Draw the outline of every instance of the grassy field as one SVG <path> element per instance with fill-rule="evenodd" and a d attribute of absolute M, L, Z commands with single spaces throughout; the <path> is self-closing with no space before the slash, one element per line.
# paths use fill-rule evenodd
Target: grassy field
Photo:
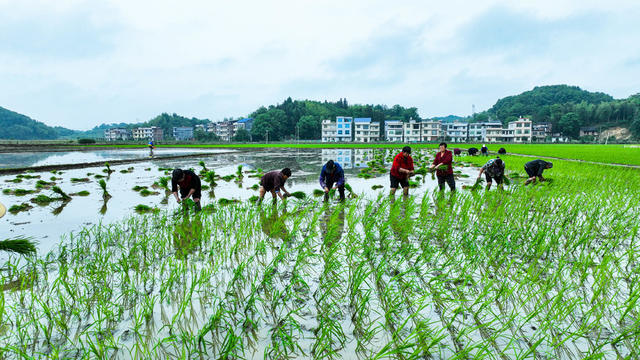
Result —
<path fill-rule="evenodd" d="M 489 150 L 495 153 L 501 147 L 505 148 L 508 153 L 589 161 L 615 164 L 640 165 L 640 145 L 605 145 L 583 144 L 488 144 Z M 158 145 L 158 147 L 203 148 L 236 148 L 241 149 L 264 148 L 353 148 L 357 149 L 378 148 L 400 148 L 407 144 L 387 143 L 372 144 L 324 143 L 313 144 L 278 143 L 274 144 L 193 144 L 171 145 Z M 467 144 L 449 143 L 449 149 L 457 147 L 464 148 L 475 147 L 479 149 L 483 144 Z M 408 144 L 415 148 L 437 148 L 438 144 Z M 140 145 L 108 145 L 108 147 L 123 148 L 145 148 Z M 74 146 L 83 148 L 104 147 L 104 145 L 94 145 L 92 146 Z"/>
<path fill-rule="evenodd" d="M 422 198 L 393 199 L 383 196 L 372 202 L 360 198 L 327 207 L 309 197 L 279 205 L 240 203 L 208 210 L 193 218 L 167 212 L 132 217 L 118 224 L 90 227 L 68 239 L 53 253 L 23 260 L 23 266 L 14 257 L 5 265 L 12 270 L 0 298 L 0 353 L 1 357 L 94 358 L 212 358 L 417 359 L 543 359 L 632 358 L 640 352 L 640 268 L 637 264 L 640 253 L 640 170 L 558 160 L 544 176 L 554 181 L 522 187 L 523 164 L 530 158 L 504 156 L 512 185 L 503 191 L 460 191 L 455 195 L 430 193 Z M 463 160 L 481 165 L 487 158 L 469 157 Z"/>

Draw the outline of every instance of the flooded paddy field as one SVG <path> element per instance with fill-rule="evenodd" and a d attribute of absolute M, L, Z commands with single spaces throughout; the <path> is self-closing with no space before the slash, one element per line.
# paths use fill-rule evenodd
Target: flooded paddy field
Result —
<path fill-rule="evenodd" d="M 638 237 L 640 210 L 640 179 L 638 169 L 620 169 L 558 161 L 546 176 L 554 181 L 522 187 L 522 166 L 528 159 L 505 156 L 511 184 L 503 191 L 468 190 L 486 158 L 473 157 L 456 159 L 458 193 L 438 194 L 429 173 L 420 177 L 408 198 L 388 196 L 390 151 L 277 149 L 206 156 L 202 161 L 219 176 L 212 193 L 203 189 L 203 211 L 197 215 L 183 212 L 161 188 L 151 187 L 173 167 L 200 169 L 199 159 L 183 159 L 114 166 L 106 184 L 111 197 L 105 204 L 95 174 L 105 175 L 101 168 L 68 170 L 60 174 L 29 174 L 51 182 L 51 175 L 64 192 L 90 191 L 87 197 L 74 196 L 60 212 L 55 203 L 4 217 L 0 226 L 16 228 L 9 235 L 31 235 L 29 225 L 57 229 L 66 216 L 75 219 L 67 225 L 73 236 L 39 238 L 39 256 L 4 259 L 0 325 L 2 357 L 95 358 L 261 358 L 530 359 L 632 358 L 640 352 Z M 306 192 L 306 198 L 254 204 L 247 200 L 256 195 L 257 172 L 288 167 L 294 171 L 286 189 Z M 348 182 L 357 196 L 324 204 L 312 195 L 321 165 L 331 158 L 344 165 Z M 2 187 L 33 189 L 35 178 L 12 184 L 15 175 L 0 177 Z M 415 152 L 416 168 L 431 162 L 433 152 Z M 132 215 L 138 203 L 160 210 L 146 215 Z M 137 185 L 159 193 L 144 197 L 131 189 Z M 223 176 L 236 174 L 242 164 L 242 182 Z M 3 204 L 19 197 L 0 193 Z M 221 205 L 221 198 L 240 201 Z M 90 178 L 89 182 L 70 181 L 82 177 Z"/>

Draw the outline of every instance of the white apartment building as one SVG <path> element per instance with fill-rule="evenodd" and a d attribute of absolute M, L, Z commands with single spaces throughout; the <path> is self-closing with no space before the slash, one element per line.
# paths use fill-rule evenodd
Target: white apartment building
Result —
<path fill-rule="evenodd" d="M 326 120 L 322 120 L 322 127 L 321 132 L 322 130 L 321 141 L 324 142 L 336 142 L 338 141 L 336 135 L 336 122 L 328 119 L 324 119 Z"/>
<path fill-rule="evenodd" d="M 494 133 L 498 130 L 502 129 L 502 122 L 479 122 L 477 123 L 470 123 L 469 126 L 468 142 L 489 142 L 487 138 L 487 131 Z M 490 130 L 495 130 L 493 132 Z"/>
<path fill-rule="evenodd" d="M 127 129 L 123 128 L 112 128 L 104 131 L 104 136 L 106 141 L 108 141 L 127 140 L 131 138 L 131 131 Z"/>
<path fill-rule="evenodd" d="M 445 134 L 445 136 L 449 138 L 451 142 L 466 142 L 468 138 L 469 123 L 463 122 L 448 122 L 442 124 L 442 128 Z"/>
<path fill-rule="evenodd" d="M 173 127 L 172 131 L 174 139 L 178 141 L 184 141 L 193 140 L 194 138 L 194 128 L 190 127 Z"/>
<path fill-rule="evenodd" d="M 445 137 L 442 131 L 442 125 L 441 121 L 426 120 L 421 122 L 421 141 L 428 142 L 436 142 Z"/>
<path fill-rule="evenodd" d="M 355 118 L 353 121 L 354 143 L 355 142 L 369 143 L 378 141 L 379 137 L 380 129 L 380 124 L 377 122 L 372 122 L 370 118 Z"/>
<path fill-rule="evenodd" d="M 134 140 L 147 140 L 158 141 L 162 140 L 164 136 L 162 128 L 154 126 L 150 127 L 133 128 L 132 132 L 132 136 Z"/>
<path fill-rule="evenodd" d="M 407 122 L 403 123 L 404 142 L 408 142 L 409 143 L 414 142 L 418 142 L 422 141 L 421 136 L 421 122 L 418 120 L 411 119 Z"/>
<path fill-rule="evenodd" d="M 386 141 L 393 142 L 403 142 L 403 123 L 398 120 L 386 120 L 385 123 L 385 137 Z"/>
<path fill-rule="evenodd" d="M 531 143 L 533 131 L 532 130 L 532 123 L 530 119 L 520 117 L 518 120 L 508 123 L 508 130 L 514 131 L 512 134 L 514 143 Z"/>
<path fill-rule="evenodd" d="M 544 142 L 547 138 L 552 136 L 552 124 L 548 122 L 541 122 L 543 123 L 532 124 L 532 141 L 539 142 Z"/>
<path fill-rule="evenodd" d="M 235 121 L 220 121 L 215 124 L 215 134 L 222 140 L 220 141 L 225 141 L 230 142 L 234 135 Z"/>

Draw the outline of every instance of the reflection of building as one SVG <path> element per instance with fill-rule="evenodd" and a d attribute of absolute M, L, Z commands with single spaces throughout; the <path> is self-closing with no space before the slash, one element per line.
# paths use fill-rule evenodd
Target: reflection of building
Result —
<path fill-rule="evenodd" d="M 370 118 L 356 118 L 353 120 L 354 130 L 354 142 L 359 142 L 366 143 L 375 142 L 379 140 L 380 124 L 377 122 L 372 122 Z"/>
<path fill-rule="evenodd" d="M 403 125 L 401 121 L 397 120 L 386 120 L 385 123 L 385 140 L 391 142 L 403 142 Z"/>
<path fill-rule="evenodd" d="M 194 129 L 191 127 L 173 127 L 173 136 L 175 140 L 182 141 L 193 140 L 194 136 L 193 137 Z"/>
<path fill-rule="evenodd" d="M 105 130 L 104 135 L 106 141 L 108 141 L 127 140 L 131 138 L 131 131 L 127 129 L 123 128 L 113 128 Z"/>
<path fill-rule="evenodd" d="M 363 168 L 368 166 L 367 164 L 368 162 L 373 160 L 374 154 L 374 150 L 368 149 L 354 149 L 353 167 L 358 168 Z"/>
<path fill-rule="evenodd" d="M 332 160 L 338 163 L 345 169 L 349 169 L 353 167 L 352 156 L 352 149 L 322 149 L 322 160 L 323 164 L 330 160 Z"/>
<path fill-rule="evenodd" d="M 158 141 L 162 140 L 164 136 L 162 128 L 154 126 L 150 127 L 133 128 L 132 132 L 133 140 L 147 140 Z"/>

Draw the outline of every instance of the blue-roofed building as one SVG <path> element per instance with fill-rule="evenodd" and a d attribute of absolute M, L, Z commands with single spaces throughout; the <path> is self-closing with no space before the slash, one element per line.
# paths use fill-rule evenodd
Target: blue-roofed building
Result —
<path fill-rule="evenodd" d="M 250 132 L 252 127 L 253 122 L 254 118 L 243 118 L 245 119 L 238 120 L 235 124 L 235 126 L 234 133 L 238 131 L 240 129 L 244 129 Z"/>
<path fill-rule="evenodd" d="M 371 118 L 356 118 L 353 120 L 354 130 L 354 142 L 360 142 L 365 143 L 378 142 L 380 135 L 380 124 L 377 122 L 372 122 Z"/>

